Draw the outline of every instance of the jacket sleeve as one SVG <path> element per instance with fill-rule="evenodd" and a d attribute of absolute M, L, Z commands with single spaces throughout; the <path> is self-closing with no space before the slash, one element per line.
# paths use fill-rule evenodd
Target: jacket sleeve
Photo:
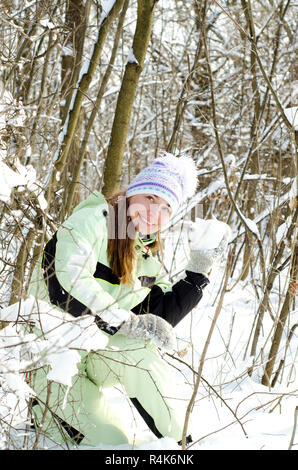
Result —
<path fill-rule="evenodd" d="M 63 289 L 64 289 L 76 299 L 90 309 L 94 316 L 98 316 L 105 322 L 112 326 L 116 327 L 129 318 L 130 312 L 120 308 L 114 298 L 102 288 L 93 276 L 95 271 L 99 253 L 102 248 L 102 244 L 107 244 L 107 238 L 106 219 L 102 214 L 103 211 L 97 207 L 97 209 L 89 208 L 84 208 L 73 213 L 59 229 L 57 233 L 57 240 L 55 262 L 55 270 L 57 278 Z"/>
<path fill-rule="evenodd" d="M 153 286 L 150 292 L 143 302 L 134 307 L 132 311 L 137 314 L 151 313 L 161 317 L 170 323 L 174 327 L 196 306 L 201 299 L 203 294 L 202 290 L 210 282 L 204 275 L 186 271 L 186 277 L 180 280 L 172 286 L 170 290 L 164 291 L 157 283 Z"/>

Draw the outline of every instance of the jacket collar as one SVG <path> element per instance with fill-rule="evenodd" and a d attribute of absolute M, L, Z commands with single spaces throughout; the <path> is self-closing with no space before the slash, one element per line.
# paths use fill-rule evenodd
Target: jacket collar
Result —
<path fill-rule="evenodd" d="M 135 249 L 140 252 L 143 253 L 147 253 L 149 249 L 147 246 L 155 242 L 156 240 L 156 234 L 153 234 L 144 236 L 139 233 L 138 233 L 136 237 L 135 244 Z"/>
<path fill-rule="evenodd" d="M 137 239 L 138 237 L 142 244 L 146 246 L 155 242 L 157 238 L 157 234 L 145 235 L 141 235 L 139 232 Z"/>

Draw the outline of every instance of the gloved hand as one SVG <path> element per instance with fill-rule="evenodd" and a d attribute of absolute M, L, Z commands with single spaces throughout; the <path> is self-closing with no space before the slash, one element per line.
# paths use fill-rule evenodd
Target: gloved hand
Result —
<path fill-rule="evenodd" d="M 162 318 L 152 314 L 135 315 L 132 312 L 130 316 L 122 325 L 118 331 L 127 337 L 136 338 L 148 339 L 161 349 L 166 350 L 173 350 L 176 344 L 176 336 L 173 328 L 167 321 Z"/>
<path fill-rule="evenodd" d="M 208 277 L 209 272 L 210 272 L 214 262 L 218 260 L 227 248 L 227 242 L 224 238 L 218 247 L 219 248 L 211 249 L 205 249 L 191 250 L 190 255 L 190 259 L 187 265 L 186 270 L 191 271 L 196 273 L 200 273 Z"/>
<path fill-rule="evenodd" d="M 200 220 L 197 222 L 192 224 L 189 234 L 190 252 L 190 259 L 186 267 L 186 270 L 205 275 L 207 277 L 215 261 L 217 261 L 223 254 L 226 250 L 231 236 L 231 229 L 225 224 L 216 220 L 204 221 Z M 211 248 L 212 244 L 217 246 Z M 214 234 L 214 229 L 217 232 Z"/>

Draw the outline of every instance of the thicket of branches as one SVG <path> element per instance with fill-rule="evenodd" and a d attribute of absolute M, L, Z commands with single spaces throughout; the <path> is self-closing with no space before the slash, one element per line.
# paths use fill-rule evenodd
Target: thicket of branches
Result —
<path fill-rule="evenodd" d="M 196 201 L 204 205 L 204 218 L 214 216 L 231 224 L 235 236 L 231 246 L 228 281 L 231 288 L 241 280 L 252 284 L 256 298 L 256 313 L 246 354 L 252 356 L 251 374 L 256 363 L 263 363 L 261 383 L 273 387 L 285 362 L 285 355 L 276 363 L 282 334 L 287 336 L 288 344 L 296 333 L 297 320 L 295 298 L 297 285 L 297 134 L 292 118 L 298 99 L 295 2 L 290 0 L 227 0 L 220 2 L 213 0 L 158 0 L 118 0 L 112 1 L 88 0 L 15 0 L 1 2 L 0 13 L 1 97 L 1 167 L 22 175 L 23 181 L 8 184 L 10 196 L 0 187 L 1 259 L 1 308 L 25 297 L 33 267 L 45 241 L 79 202 L 97 188 L 107 195 L 128 183 L 136 173 L 154 159 L 160 150 L 190 154 L 198 165 L 200 186 Z M 264 338 L 262 331 L 264 317 L 271 318 L 270 336 Z M 272 298 L 278 294 L 278 310 L 272 309 Z M 263 349 L 268 341 L 272 346 L 264 358 Z"/>

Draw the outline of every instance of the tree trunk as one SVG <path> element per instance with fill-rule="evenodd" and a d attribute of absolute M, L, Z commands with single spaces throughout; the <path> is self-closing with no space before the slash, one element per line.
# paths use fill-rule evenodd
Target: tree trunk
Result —
<path fill-rule="evenodd" d="M 270 387 L 270 381 L 274 366 L 276 358 L 278 353 L 281 340 L 285 324 L 287 319 L 290 312 L 291 302 L 295 295 L 297 290 L 298 268 L 298 247 L 297 242 L 294 250 L 290 272 L 290 278 L 288 287 L 283 305 L 277 323 L 270 350 L 268 357 L 268 361 L 265 368 L 264 374 L 262 378 L 262 384 Z"/>
<path fill-rule="evenodd" d="M 27 264 L 28 259 L 34 238 L 35 228 L 31 228 L 23 241 L 23 242 L 19 251 L 14 272 L 11 289 L 11 294 L 9 304 L 10 305 L 18 301 L 23 297 L 24 293 L 25 275 L 25 271 Z"/>
<path fill-rule="evenodd" d="M 156 0 L 138 0 L 138 12 L 137 23 L 132 48 L 132 53 L 126 65 L 121 87 L 118 98 L 110 140 L 109 148 L 105 165 L 103 195 L 108 196 L 119 189 L 122 169 L 123 158 L 126 140 L 129 128 L 131 113 L 136 94 L 139 78 L 143 68 L 144 61 L 150 38 L 151 33 Z"/>
<path fill-rule="evenodd" d="M 65 17 L 65 22 L 68 32 L 66 43 L 68 49 L 72 54 L 62 56 L 62 66 L 61 83 L 62 83 L 61 94 L 63 99 L 60 105 L 60 113 L 62 125 L 63 126 L 67 117 L 68 111 L 71 105 L 72 96 L 75 92 L 80 70 L 82 66 L 82 62 L 85 36 L 90 7 L 90 0 L 86 3 L 82 0 L 70 0 L 68 6 Z M 60 180 L 63 187 L 67 188 L 69 185 L 69 181 L 73 181 L 74 177 L 74 170 L 79 157 L 80 142 L 84 113 L 81 112 L 77 123 L 70 149 L 71 158 L 68 158 L 67 162 Z M 77 205 L 80 201 L 80 195 L 79 186 L 76 184 L 76 191 L 73 197 L 73 206 Z M 64 209 L 68 192 L 66 190 L 63 195 L 63 201 L 60 212 L 60 220 L 63 221 L 64 215 Z M 81 178 L 78 174 L 78 180 Z"/>
<path fill-rule="evenodd" d="M 109 64 L 104 75 L 100 85 L 95 103 L 85 129 L 85 133 L 78 152 L 79 156 L 72 174 L 72 179 L 66 205 L 64 209 L 65 215 L 69 215 L 74 204 L 74 196 L 82 165 L 93 124 L 98 113 L 99 107 L 110 77 L 116 57 L 120 39 L 122 33 L 123 25 L 129 3 L 129 0 L 125 0 L 124 5 L 119 20 Z"/>
<path fill-rule="evenodd" d="M 69 155 L 70 154 L 71 144 L 75 134 L 79 118 L 84 97 L 87 93 L 92 79 L 94 75 L 104 44 L 110 25 L 122 8 L 124 0 L 116 0 L 112 8 L 102 22 L 99 30 L 97 40 L 94 47 L 87 71 L 82 76 L 78 85 L 73 105 L 68 114 L 69 120 L 68 118 L 67 127 L 63 133 L 62 140 L 52 174 L 51 180 L 47 190 L 47 200 L 49 204 L 51 202 L 53 193 L 56 189 L 60 174 L 63 172 Z"/>
<path fill-rule="evenodd" d="M 209 143 L 210 135 L 205 131 L 212 118 L 212 112 L 210 102 L 210 90 L 206 52 L 200 31 L 204 28 L 208 31 L 206 20 L 207 0 L 203 2 L 195 2 L 194 6 L 196 18 L 196 34 L 199 36 L 198 41 L 198 45 L 199 55 L 192 74 L 192 79 L 191 86 L 193 87 L 194 99 L 200 103 L 194 105 L 195 124 L 191 126 L 192 133 L 196 147 L 203 151 L 204 151 Z"/>
<path fill-rule="evenodd" d="M 79 72 L 82 64 L 82 59 L 85 35 L 90 6 L 90 2 L 87 2 L 86 7 L 84 0 L 69 0 L 67 9 L 65 15 L 65 25 L 67 29 L 67 33 L 65 41 L 65 45 L 69 53 L 62 56 L 61 85 L 61 98 L 64 100 L 60 104 L 60 116 L 62 121 L 62 125 L 64 124 L 70 104 L 77 82 L 79 76 Z"/>
<path fill-rule="evenodd" d="M 254 24 L 253 22 L 250 1 L 241 0 L 247 23 L 247 28 L 250 35 L 254 40 L 250 50 L 250 68 L 252 76 L 251 82 L 254 99 L 254 114 L 250 134 L 251 138 L 254 142 L 254 146 L 257 147 L 257 137 L 259 124 L 260 108 L 260 96 L 257 77 L 258 70 L 257 69 L 257 63 L 254 46 L 256 41 Z M 257 180 L 252 180 L 248 182 L 247 189 L 247 197 L 246 214 L 250 219 L 253 213 L 254 216 L 257 201 L 255 196 L 257 193 L 257 188 L 258 184 Z M 245 238 L 245 246 L 241 279 L 245 280 L 248 274 L 252 252 L 253 239 L 252 234 L 247 231 Z M 259 174 L 260 170 L 259 165 L 259 158 L 258 151 L 253 150 L 251 155 L 249 168 L 250 167 L 251 174 Z"/>

